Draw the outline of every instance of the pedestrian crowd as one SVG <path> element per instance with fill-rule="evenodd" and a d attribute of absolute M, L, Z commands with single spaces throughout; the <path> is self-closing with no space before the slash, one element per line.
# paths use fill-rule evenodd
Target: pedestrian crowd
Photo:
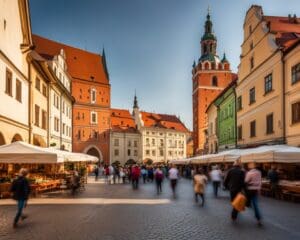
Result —
<path fill-rule="evenodd" d="M 169 180 L 171 190 L 174 198 L 176 198 L 176 189 L 178 181 L 180 175 L 190 179 L 192 179 L 194 192 L 195 202 L 199 203 L 199 196 L 201 199 L 201 206 L 205 206 L 205 190 L 209 179 L 212 184 L 214 197 L 218 197 L 220 188 L 229 191 L 232 206 L 231 217 L 232 221 L 236 223 L 239 213 L 246 209 L 247 207 L 253 209 L 258 226 L 262 226 L 262 216 L 259 204 L 259 196 L 262 183 L 262 176 L 261 172 L 257 167 L 255 163 L 249 163 L 246 170 L 238 159 L 230 169 L 225 169 L 221 170 L 217 165 L 211 167 L 211 170 L 200 168 L 193 168 L 190 166 L 185 166 L 184 170 L 179 171 L 175 165 L 159 165 L 155 167 L 135 164 L 130 166 L 120 166 L 116 165 L 102 166 L 95 166 L 93 172 L 95 176 L 95 182 L 100 177 L 104 177 L 106 184 L 122 184 L 131 183 L 133 190 L 138 190 L 141 178 L 143 184 L 155 182 L 156 187 L 156 191 L 158 195 L 162 193 L 162 184 L 165 178 Z M 23 168 L 19 171 L 19 175 L 14 181 L 11 188 L 13 194 L 13 198 L 17 201 L 17 212 L 12 226 L 17 227 L 19 220 L 23 220 L 28 217 L 22 212 L 26 206 L 30 191 L 29 181 L 26 178 L 28 171 Z M 272 191 L 275 196 L 277 188 L 279 179 L 275 166 L 266 175 L 270 181 Z M 76 173 L 74 173 L 74 184 L 78 182 L 78 178 Z"/>

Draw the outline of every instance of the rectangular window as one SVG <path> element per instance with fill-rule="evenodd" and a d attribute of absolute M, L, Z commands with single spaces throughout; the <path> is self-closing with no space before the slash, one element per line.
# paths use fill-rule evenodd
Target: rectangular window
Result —
<path fill-rule="evenodd" d="M 265 79 L 265 94 L 271 92 L 272 90 L 272 74 L 270 74 L 266 76 Z"/>
<path fill-rule="evenodd" d="M 114 153 L 115 156 L 119 156 L 119 151 L 120 150 L 116 149 L 115 148 Z"/>
<path fill-rule="evenodd" d="M 95 112 L 91 112 L 91 122 L 92 124 L 96 124 L 97 122 L 97 113 Z"/>
<path fill-rule="evenodd" d="M 242 140 L 242 126 L 240 126 L 242 125 L 238 126 L 237 130 L 237 134 L 238 140 Z"/>
<path fill-rule="evenodd" d="M 249 92 L 249 104 L 251 104 L 255 103 L 255 88 L 254 87 L 250 89 Z"/>
<path fill-rule="evenodd" d="M 239 96 L 237 99 L 237 111 L 241 110 L 242 108 L 242 96 Z"/>
<path fill-rule="evenodd" d="M 39 91 L 40 91 L 40 80 L 37 76 L 36 79 L 35 84 L 35 88 Z"/>
<path fill-rule="evenodd" d="M 292 124 L 297 123 L 299 123 L 300 121 L 300 102 L 296 102 L 298 103 L 294 103 L 291 105 L 292 109 Z"/>
<path fill-rule="evenodd" d="M 152 146 L 156 145 L 155 144 L 155 139 L 152 139 Z"/>
<path fill-rule="evenodd" d="M 65 123 L 63 123 L 62 128 L 62 134 L 65 134 Z"/>
<path fill-rule="evenodd" d="M 138 156 L 138 151 L 136 150 L 134 150 L 134 156 Z"/>
<path fill-rule="evenodd" d="M 43 110 L 42 111 L 42 128 L 45 129 L 46 129 L 47 119 L 47 112 Z"/>
<path fill-rule="evenodd" d="M 93 89 L 91 91 L 91 103 L 95 103 L 96 101 L 96 91 L 97 90 Z"/>
<path fill-rule="evenodd" d="M 16 79 L 16 100 L 20 102 L 22 102 L 22 84 L 20 80 Z"/>
<path fill-rule="evenodd" d="M 128 143 L 128 147 L 131 147 L 131 141 L 129 139 Z"/>
<path fill-rule="evenodd" d="M 160 139 L 160 146 L 163 147 L 164 145 L 164 140 L 162 139 Z"/>
<path fill-rule="evenodd" d="M 35 105 L 35 125 L 38 126 L 39 126 L 39 115 L 40 107 L 37 105 Z"/>
<path fill-rule="evenodd" d="M 119 139 L 114 139 L 114 146 L 119 146 Z"/>
<path fill-rule="evenodd" d="M 164 151 L 162 150 L 160 150 L 160 156 L 162 157 L 164 155 Z"/>
<path fill-rule="evenodd" d="M 272 134 L 274 129 L 273 128 L 273 113 L 268 115 L 267 114 L 266 121 L 266 133 L 268 134 Z"/>
<path fill-rule="evenodd" d="M 156 154 L 155 150 L 152 150 L 152 156 L 156 156 Z"/>
<path fill-rule="evenodd" d="M 296 64 L 298 65 L 293 66 L 291 71 L 292 73 L 292 84 L 296 83 L 296 82 L 300 81 L 300 63 Z"/>
<path fill-rule="evenodd" d="M 8 69 L 6 69 L 6 82 L 5 93 L 9 95 L 10 96 L 12 96 L 12 72 Z"/>
<path fill-rule="evenodd" d="M 136 140 L 135 142 L 134 140 L 134 147 L 139 147 L 136 145 L 138 145 Z"/>
<path fill-rule="evenodd" d="M 78 130 L 77 137 L 78 141 L 79 140 L 81 139 L 81 132 L 82 131 Z"/>
<path fill-rule="evenodd" d="M 256 135 L 256 121 L 255 120 L 251 122 L 250 123 L 250 137 L 255 137 Z"/>
<path fill-rule="evenodd" d="M 252 70 L 254 67 L 254 57 L 251 57 L 250 60 L 250 69 Z"/>
<path fill-rule="evenodd" d="M 62 112 L 65 113 L 65 103 L 66 102 L 62 101 Z"/>
<path fill-rule="evenodd" d="M 128 149 L 127 151 L 127 155 L 130 156 L 131 154 L 131 149 Z"/>
<path fill-rule="evenodd" d="M 145 152 L 148 157 L 150 154 L 150 150 L 146 150 Z"/>
<path fill-rule="evenodd" d="M 47 96 L 47 88 L 45 84 L 43 84 L 42 87 L 42 93 L 46 98 Z"/>

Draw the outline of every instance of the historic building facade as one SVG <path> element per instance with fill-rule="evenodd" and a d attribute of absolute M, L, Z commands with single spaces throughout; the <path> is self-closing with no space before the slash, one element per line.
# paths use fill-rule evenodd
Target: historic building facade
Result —
<path fill-rule="evenodd" d="M 218 128 L 217 130 L 218 123 L 218 119 L 217 108 L 214 103 L 213 101 L 208 107 L 206 111 L 207 117 L 207 129 L 205 135 L 206 133 L 206 140 L 204 148 L 204 153 L 207 154 L 207 153 L 210 154 L 217 153 L 218 151 Z"/>
<path fill-rule="evenodd" d="M 253 5 L 247 12 L 244 23 L 244 39 L 242 46 L 241 60 L 238 73 L 238 82 L 236 90 L 237 100 L 237 121 L 238 137 L 237 141 L 238 147 L 243 147 L 256 146 L 264 144 L 281 144 L 286 142 L 286 133 L 293 124 L 286 117 L 287 111 L 292 108 L 293 99 L 297 99 L 296 95 L 292 93 L 293 84 L 291 79 L 293 70 L 291 65 L 285 70 L 285 61 L 291 64 L 296 62 L 295 58 L 290 60 L 286 58 L 292 55 L 285 55 L 286 46 L 291 40 L 294 41 L 300 31 L 299 19 L 294 16 L 284 17 L 264 16 L 261 6 Z M 292 101 L 287 106 L 285 98 Z"/>
<path fill-rule="evenodd" d="M 52 68 L 59 80 L 57 87 L 61 87 L 66 89 L 71 88 L 72 96 L 76 99 L 73 105 L 72 114 L 67 113 L 71 103 L 66 100 L 60 100 L 60 96 L 53 95 L 52 104 L 56 106 L 57 110 L 62 109 L 65 101 L 65 113 L 69 115 L 62 119 L 65 124 L 69 123 L 67 120 L 68 116 L 73 116 L 72 131 L 72 148 L 74 152 L 84 152 L 98 157 L 102 161 L 109 162 L 109 140 L 110 118 L 110 86 L 104 51 L 102 55 L 93 53 L 86 51 L 60 43 L 35 35 L 34 40 L 37 44 L 37 49 L 42 56 L 55 56 L 58 58 L 53 63 Z M 72 80 L 72 87 L 67 75 L 60 74 L 66 69 Z"/>
<path fill-rule="evenodd" d="M 186 154 L 187 139 L 189 132 L 185 125 L 181 122 L 179 118 L 173 115 L 150 113 L 151 112 L 140 111 L 136 97 L 135 97 L 133 110 L 133 114 L 137 128 L 141 135 L 141 160 L 144 162 L 161 162 L 165 163 L 171 160 L 185 158 Z"/>
<path fill-rule="evenodd" d="M 233 75 L 230 69 L 230 64 L 224 55 L 221 61 L 217 54 L 217 40 L 212 30 L 212 22 L 210 18 L 210 14 L 208 12 L 205 24 L 205 31 L 201 41 L 201 56 L 198 61 L 193 64 L 192 76 L 193 90 L 193 120 L 194 154 L 200 154 L 204 153 L 206 137 L 207 121 L 206 109 L 221 91 L 232 81 Z"/>
<path fill-rule="evenodd" d="M 1 16 L 0 23 L 0 97 L 1 101 L 0 108 L 0 145 L 7 144 L 19 140 L 29 142 L 29 107 L 30 103 L 29 94 L 30 83 L 28 77 L 28 66 L 26 58 L 32 47 L 31 29 L 29 11 L 28 1 L 24 0 L 15 0 L 11 1 L 0 1 Z"/>
<path fill-rule="evenodd" d="M 218 146 L 217 151 L 220 151 L 237 148 L 236 147 L 236 98 L 235 94 L 236 80 L 234 80 L 221 92 L 214 102 L 214 104 L 217 108 L 217 126 Z"/>
<path fill-rule="evenodd" d="M 128 110 L 118 109 L 111 109 L 111 120 L 110 143 L 110 162 L 113 163 L 119 162 L 122 165 L 127 164 L 125 163 L 141 162 L 142 158 L 141 153 L 142 155 L 141 142 L 141 135 L 137 129 L 135 125 L 134 119 Z"/>

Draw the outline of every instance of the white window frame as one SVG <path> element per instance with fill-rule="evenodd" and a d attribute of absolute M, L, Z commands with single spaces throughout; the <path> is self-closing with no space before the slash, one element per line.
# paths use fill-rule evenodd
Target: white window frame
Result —
<path fill-rule="evenodd" d="M 96 89 L 92 88 L 91 91 L 91 97 L 90 95 L 91 99 L 91 103 L 96 103 Z"/>

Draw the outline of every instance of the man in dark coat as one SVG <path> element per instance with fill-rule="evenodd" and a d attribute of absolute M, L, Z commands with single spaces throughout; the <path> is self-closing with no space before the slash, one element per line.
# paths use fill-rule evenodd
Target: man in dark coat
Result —
<path fill-rule="evenodd" d="M 238 159 L 234 164 L 232 168 L 229 170 L 225 179 L 224 184 L 225 188 L 229 190 L 230 192 L 231 201 L 233 201 L 237 194 L 243 190 L 244 188 L 245 183 L 244 182 L 245 177 L 245 173 L 241 168 L 240 163 L 240 159 Z M 237 210 L 233 208 L 232 211 L 231 217 L 234 222 L 236 220 L 238 215 L 238 211 Z"/>
<path fill-rule="evenodd" d="M 22 215 L 23 209 L 26 205 L 30 192 L 30 186 L 28 181 L 26 178 L 28 171 L 24 168 L 23 167 L 20 171 L 18 178 L 13 181 L 11 188 L 11 192 L 13 193 L 13 197 L 17 202 L 17 209 L 18 207 L 17 213 L 14 220 L 13 227 L 17 227 L 18 222 L 21 216 L 22 220 L 23 220 L 28 216 Z"/>

